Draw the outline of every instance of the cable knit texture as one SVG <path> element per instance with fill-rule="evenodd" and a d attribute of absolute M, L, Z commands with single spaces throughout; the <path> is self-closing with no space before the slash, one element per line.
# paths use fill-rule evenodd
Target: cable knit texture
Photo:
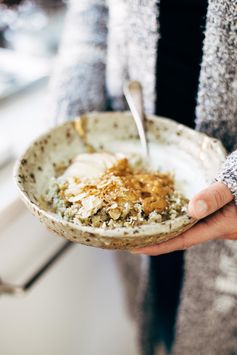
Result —
<path fill-rule="evenodd" d="M 227 160 L 226 160 L 224 165 L 222 169 L 216 178 L 216 181 L 220 181 L 224 183 L 231 191 L 235 198 L 235 202 L 237 206 L 237 151 L 234 151 L 233 153 L 229 155 Z"/>
<path fill-rule="evenodd" d="M 54 122 L 60 122 L 66 119 L 70 119 L 85 111 L 113 109 L 125 109 L 125 104 L 122 92 L 124 81 L 128 79 L 136 79 L 141 81 L 144 88 L 144 100 L 146 112 L 153 113 L 155 105 L 155 69 L 159 32 L 157 0 L 72 0 L 69 4 L 69 9 L 65 25 L 65 32 L 51 84 L 51 105 Z M 233 241 L 213 241 L 187 250 L 185 258 L 185 276 L 177 318 L 176 335 L 173 351 L 175 355 L 232 355 L 237 353 L 237 243 Z M 234 151 L 237 146 L 237 0 L 209 0 L 204 46 L 197 103 L 196 128 L 214 137 L 221 139 L 228 152 Z M 127 291 L 128 308 L 136 320 L 140 353 L 144 355 L 154 355 L 158 337 L 155 327 L 156 317 L 153 311 L 153 305 L 155 294 L 153 271 L 148 257 L 133 256 L 126 253 L 118 253 L 119 265 Z M 216 179 L 223 182 L 231 189 L 237 204 L 237 151 L 229 155 Z"/>

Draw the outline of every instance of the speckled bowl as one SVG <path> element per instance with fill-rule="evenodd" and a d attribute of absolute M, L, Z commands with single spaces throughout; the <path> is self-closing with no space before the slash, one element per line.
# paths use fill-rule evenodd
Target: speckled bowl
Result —
<path fill-rule="evenodd" d="M 71 121 L 56 127 L 33 142 L 16 164 L 15 177 L 21 197 L 31 212 L 49 229 L 58 235 L 74 242 L 102 248 L 127 250 L 137 247 L 141 247 L 156 244 L 174 237 L 191 227 L 196 221 L 185 215 L 174 220 L 132 228 L 125 227 L 112 229 L 94 228 L 68 222 L 48 210 L 41 201 L 41 197 L 47 189 L 50 178 L 59 174 L 78 153 L 84 152 L 93 147 L 96 151 L 129 152 L 140 152 L 140 145 L 136 128 L 130 113 L 126 112 L 100 113 L 95 112 L 84 115 L 75 121 Z M 156 170 L 174 172 L 177 188 L 190 198 L 213 179 L 225 157 L 225 152 L 220 142 L 188 128 L 171 120 L 150 115 L 147 119 L 147 128 L 152 164 Z"/>

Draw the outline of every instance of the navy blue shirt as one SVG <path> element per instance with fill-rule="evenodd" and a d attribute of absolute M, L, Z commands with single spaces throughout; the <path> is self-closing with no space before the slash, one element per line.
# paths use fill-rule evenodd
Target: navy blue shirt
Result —
<path fill-rule="evenodd" d="M 202 58 L 202 50 L 204 35 L 207 6 L 207 0 L 160 0 L 159 10 L 160 14 L 159 19 L 161 37 L 158 44 L 157 75 L 156 92 L 157 90 L 156 110 L 156 114 L 173 119 L 190 127 L 194 127 L 195 110 L 198 85 L 198 80 L 200 72 L 200 65 Z M 161 340 L 169 351 L 172 346 L 174 335 L 176 317 L 183 277 L 183 268 L 184 252 L 175 252 L 173 253 L 150 258 L 155 279 L 153 292 L 156 294 L 154 311 L 156 314 L 156 322 L 155 326 L 158 338 Z"/>
<path fill-rule="evenodd" d="M 207 0 L 160 0 L 160 19 L 159 17 L 160 28 L 159 32 L 161 36 L 158 45 L 157 78 L 157 92 L 156 113 L 160 115 L 172 118 L 189 126 L 194 126 L 195 108 L 198 85 L 198 81 L 200 70 L 200 65 L 202 58 L 202 50 L 204 35 L 206 11 L 207 11 Z"/>

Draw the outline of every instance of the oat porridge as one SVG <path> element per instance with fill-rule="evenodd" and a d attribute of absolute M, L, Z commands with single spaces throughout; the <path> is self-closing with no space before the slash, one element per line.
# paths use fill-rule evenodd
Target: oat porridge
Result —
<path fill-rule="evenodd" d="M 175 183 L 174 178 L 171 174 L 158 172 L 150 169 L 146 165 L 138 156 L 126 156 L 122 154 L 102 153 L 92 153 L 90 154 L 81 154 L 76 157 L 73 162 L 64 172 L 61 176 L 52 179 L 44 199 L 47 203 L 51 211 L 61 216 L 66 220 L 77 224 L 105 228 L 130 227 L 148 224 L 153 224 L 163 222 L 167 220 L 172 220 L 187 213 L 187 206 L 188 200 L 180 192 L 175 189 Z"/>

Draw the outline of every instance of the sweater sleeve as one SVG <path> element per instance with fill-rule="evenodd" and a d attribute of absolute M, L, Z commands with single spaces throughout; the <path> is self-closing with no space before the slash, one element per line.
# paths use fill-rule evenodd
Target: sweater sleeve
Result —
<path fill-rule="evenodd" d="M 227 185 L 235 198 L 237 204 L 237 149 L 237 110 L 237 77 L 236 73 L 237 61 L 237 45 L 236 24 L 237 2 L 234 0 L 227 1 L 223 0 L 208 0 L 208 6 L 205 36 L 203 50 L 203 58 L 201 66 L 197 104 L 197 110 L 196 129 L 206 133 L 211 136 L 221 140 L 227 151 L 233 153 L 229 155 L 220 172 L 216 178 L 217 181 L 221 181 Z"/>
<path fill-rule="evenodd" d="M 86 111 L 99 110 L 104 110 L 106 107 L 105 82 L 105 70 L 107 39 L 107 23 L 108 11 L 104 0 L 70 0 L 65 22 L 64 32 L 60 48 L 53 72 L 50 84 L 50 100 L 49 104 L 50 108 L 51 118 L 56 124 L 67 119 L 71 119 Z"/>
<path fill-rule="evenodd" d="M 218 181 L 222 182 L 229 188 L 233 195 L 235 200 L 236 206 L 237 204 L 237 150 L 236 150 L 228 156 L 222 168 L 216 178 L 216 181 Z"/>

